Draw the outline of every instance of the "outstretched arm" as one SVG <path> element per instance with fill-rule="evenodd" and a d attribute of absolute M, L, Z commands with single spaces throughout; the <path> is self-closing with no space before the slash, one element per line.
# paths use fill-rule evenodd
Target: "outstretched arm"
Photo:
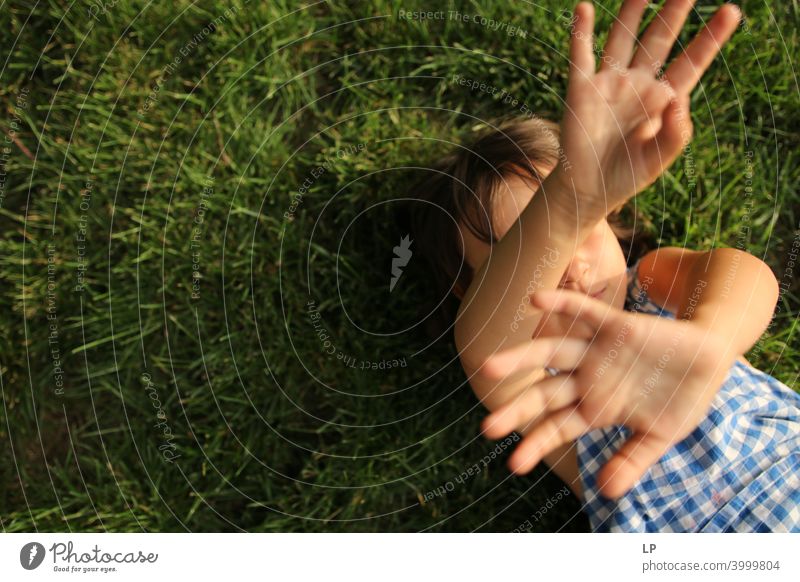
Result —
<path fill-rule="evenodd" d="M 718 335 L 727 339 L 727 351 L 735 357 L 742 356 L 750 349 L 766 330 L 774 312 L 779 293 L 778 283 L 770 267 L 756 257 L 744 251 L 731 248 L 718 248 L 703 252 L 673 247 L 665 247 L 652 251 L 643 257 L 639 265 L 639 280 L 647 283 L 647 293 L 657 303 L 674 312 L 679 319 L 685 319 Z"/>
<path fill-rule="evenodd" d="M 493 248 L 490 255 L 474 275 L 471 284 L 462 300 L 455 326 L 455 339 L 462 365 L 475 394 L 490 411 L 511 399 L 546 374 L 543 368 L 530 369 L 520 373 L 505 372 L 498 376 L 491 370 L 493 357 L 500 351 L 529 343 L 542 314 L 531 309 L 529 296 L 538 289 L 556 289 L 576 250 L 592 228 L 577 223 L 575 214 L 562 209 L 552 201 L 568 194 L 558 181 L 547 178 L 521 214 L 517 222 Z"/>
<path fill-rule="evenodd" d="M 530 340 L 543 314 L 528 305 L 531 292 L 555 288 L 579 245 L 599 220 L 649 185 L 675 160 L 693 133 L 688 109 L 690 93 L 738 24 L 740 12 L 734 5 L 724 5 L 659 79 L 662 67 L 693 4 L 692 0 L 669 0 L 645 33 L 635 55 L 636 35 L 648 0 L 626 0 L 610 33 L 601 69 L 597 72 L 593 47 L 594 6 L 584 1 L 577 5 L 570 43 L 570 68 L 564 119 L 561 124 L 563 157 L 504 238 L 496 244 L 485 264 L 477 271 L 463 299 L 455 325 L 455 338 L 463 367 L 476 394 L 490 410 L 508 401 L 544 375 L 543 369 L 505 374 L 494 362 L 498 351 L 517 348 Z"/>

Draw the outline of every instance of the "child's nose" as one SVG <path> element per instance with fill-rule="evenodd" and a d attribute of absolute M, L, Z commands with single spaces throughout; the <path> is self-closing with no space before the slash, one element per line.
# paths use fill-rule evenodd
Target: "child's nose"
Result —
<path fill-rule="evenodd" d="M 579 259 L 574 259 L 569 265 L 563 277 L 562 276 L 561 286 L 566 288 L 575 289 L 580 288 L 584 282 L 585 276 L 589 268 L 589 264 L 585 260 Z"/>

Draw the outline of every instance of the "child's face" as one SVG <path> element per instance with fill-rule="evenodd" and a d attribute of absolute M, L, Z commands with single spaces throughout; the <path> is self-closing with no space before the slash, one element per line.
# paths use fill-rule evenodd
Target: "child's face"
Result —
<path fill-rule="evenodd" d="M 624 305 L 626 288 L 626 261 L 618 240 L 606 219 L 602 219 L 594 228 L 576 252 L 560 281 L 559 287 L 579 291 L 622 309 Z M 535 180 L 524 180 L 516 174 L 509 174 L 502 186 L 501 194 L 495 198 L 497 205 L 494 212 L 494 226 L 497 238 L 501 239 L 512 226 L 532 198 L 538 186 Z M 460 225 L 465 247 L 465 259 L 474 273 L 490 255 L 491 246 L 479 240 L 465 226 Z"/>

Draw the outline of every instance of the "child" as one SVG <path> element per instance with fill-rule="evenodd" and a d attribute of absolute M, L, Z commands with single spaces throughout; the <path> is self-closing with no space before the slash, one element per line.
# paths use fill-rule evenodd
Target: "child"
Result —
<path fill-rule="evenodd" d="M 742 251 L 727 248 L 703 252 L 661 247 L 627 266 L 616 212 L 626 201 L 649 185 L 675 160 L 690 138 L 689 96 L 699 78 L 737 26 L 740 15 L 737 7 L 726 4 L 658 80 L 656 76 L 691 8 L 691 3 L 669 0 L 645 34 L 634 56 L 635 35 L 647 1 L 627 0 L 611 30 L 600 70 L 596 73 L 592 45 L 593 7 L 585 3 L 578 4 L 570 51 L 570 73 L 564 118 L 560 127 L 538 118 L 505 124 L 444 159 L 425 186 L 424 201 L 413 215 L 415 246 L 426 254 L 442 287 L 460 300 L 454 331 L 461 362 L 475 393 L 491 412 L 481 427 L 488 438 L 499 438 L 516 429 L 526 435 L 509 460 L 510 469 L 523 475 L 542 460 L 582 498 L 594 531 L 800 531 L 800 396 L 772 377 L 750 366 L 742 356 L 766 330 L 779 294 L 776 279 L 765 263 Z"/>

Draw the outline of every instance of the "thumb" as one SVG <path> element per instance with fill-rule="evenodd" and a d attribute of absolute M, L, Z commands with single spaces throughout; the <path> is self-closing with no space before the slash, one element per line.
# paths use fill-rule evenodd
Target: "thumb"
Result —
<path fill-rule="evenodd" d="M 597 480 L 600 493 L 608 499 L 617 499 L 629 491 L 641 478 L 665 453 L 672 444 L 665 439 L 643 433 L 636 433 L 628 439 L 615 455 L 605 464 L 598 474 Z"/>

